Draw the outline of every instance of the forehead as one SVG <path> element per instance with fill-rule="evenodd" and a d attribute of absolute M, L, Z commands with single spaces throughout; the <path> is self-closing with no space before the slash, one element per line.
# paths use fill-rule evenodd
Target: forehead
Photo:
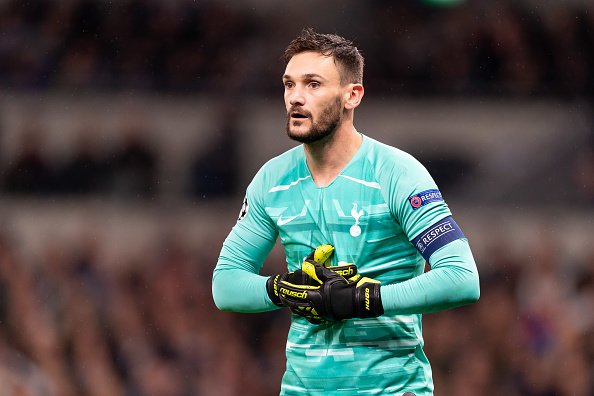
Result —
<path fill-rule="evenodd" d="M 339 72 L 333 57 L 324 55 L 316 52 L 303 52 L 293 56 L 288 63 L 285 70 L 285 77 L 297 78 L 308 75 L 317 74 L 329 80 L 339 80 Z"/>

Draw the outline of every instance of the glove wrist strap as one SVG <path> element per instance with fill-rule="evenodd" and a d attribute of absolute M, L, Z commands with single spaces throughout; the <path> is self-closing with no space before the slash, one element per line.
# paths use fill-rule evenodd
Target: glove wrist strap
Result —
<path fill-rule="evenodd" d="M 267 279 L 266 286 L 266 290 L 269 297 L 272 302 L 279 307 L 283 305 L 281 301 L 280 297 L 278 293 L 278 284 L 280 280 L 281 275 L 277 274 L 272 276 Z"/>
<path fill-rule="evenodd" d="M 384 311 L 381 299 L 381 294 L 380 292 L 381 284 L 377 283 L 366 283 L 357 289 L 358 312 L 356 313 L 358 318 L 368 318 L 377 317 L 383 315 Z"/>

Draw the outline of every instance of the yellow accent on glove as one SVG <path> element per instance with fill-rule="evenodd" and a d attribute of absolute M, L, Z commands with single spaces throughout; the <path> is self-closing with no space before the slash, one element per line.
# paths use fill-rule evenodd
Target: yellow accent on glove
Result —
<path fill-rule="evenodd" d="M 317 247 L 314 252 L 313 259 L 316 262 L 326 267 L 330 266 L 330 260 L 329 260 L 332 255 L 334 251 L 334 246 L 327 244 L 322 244 Z"/>
<path fill-rule="evenodd" d="M 308 261 L 304 261 L 302 265 L 302 271 L 308 275 L 313 279 L 319 283 L 320 285 L 323 283 L 318 277 L 316 273 L 314 264 Z"/>

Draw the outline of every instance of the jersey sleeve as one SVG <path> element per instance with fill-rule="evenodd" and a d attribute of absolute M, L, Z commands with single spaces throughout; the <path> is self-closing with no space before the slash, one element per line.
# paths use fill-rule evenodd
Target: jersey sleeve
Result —
<path fill-rule="evenodd" d="M 386 314 L 419 314 L 444 310 L 476 301 L 480 294 L 478 271 L 468 241 L 452 217 L 451 212 L 430 174 L 418 161 L 411 157 L 405 157 L 403 161 L 395 166 L 388 182 L 387 200 L 391 211 L 410 241 L 415 245 L 419 252 L 431 266 L 431 270 L 418 276 L 400 283 L 381 286 L 382 303 Z"/>
<path fill-rule="evenodd" d="M 418 276 L 397 284 L 383 285 L 380 290 L 384 312 L 388 315 L 413 314 L 421 314 L 440 311 L 475 302 L 480 298 L 480 291 L 478 271 L 467 240 L 463 239 L 457 239 L 436 251 L 431 257 L 432 269 Z"/>
<path fill-rule="evenodd" d="M 451 215 L 450 209 L 445 202 L 434 180 L 424 166 L 415 159 L 409 156 L 404 156 L 400 164 L 396 165 L 389 181 L 388 198 L 388 204 L 392 213 L 400 224 L 407 237 L 411 241 L 431 225 L 444 218 Z"/>
<path fill-rule="evenodd" d="M 258 274 L 266 258 L 272 249 L 278 236 L 278 231 L 265 210 L 262 188 L 263 175 L 260 171 L 248 187 L 238 220 L 225 240 L 213 274 L 212 290 L 214 302 L 218 308 L 225 311 L 246 312 L 262 312 L 279 308 L 271 302 L 266 291 L 266 277 Z"/>

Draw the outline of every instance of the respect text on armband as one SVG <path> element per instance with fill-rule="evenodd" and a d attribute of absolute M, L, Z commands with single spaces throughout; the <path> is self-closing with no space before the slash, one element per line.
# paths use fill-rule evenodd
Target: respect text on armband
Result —
<path fill-rule="evenodd" d="M 457 239 L 464 238 L 464 235 L 459 227 L 450 215 L 434 224 L 417 236 L 413 241 L 414 245 L 424 258 L 428 261 L 430 256 L 438 249 Z"/>
<path fill-rule="evenodd" d="M 408 200 L 413 210 L 415 210 L 429 203 L 443 201 L 442 193 L 437 189 L 432 189 L 430 190 L 426 190 L 411 196 Z"/>

